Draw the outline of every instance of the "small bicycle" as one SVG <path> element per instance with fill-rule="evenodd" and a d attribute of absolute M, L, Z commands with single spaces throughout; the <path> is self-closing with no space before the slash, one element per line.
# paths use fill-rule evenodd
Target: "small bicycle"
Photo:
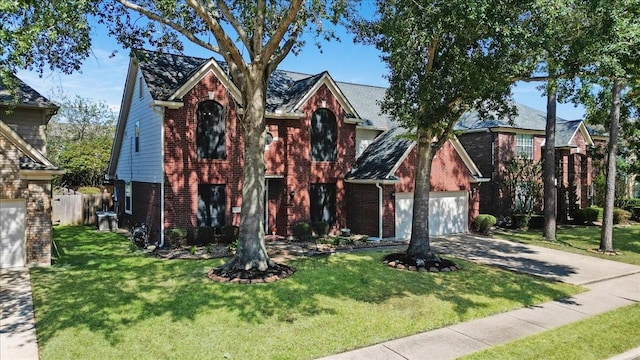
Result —
<path fill-rule="evenodd" d="M 131 231 L 132 233 L 132 237 L 133 243 L 137 246 L 141 248 L 145 248 L 148 246 L 149 234 L 148 228 L 146 223 L 142 222 L 134 225 Z"/>

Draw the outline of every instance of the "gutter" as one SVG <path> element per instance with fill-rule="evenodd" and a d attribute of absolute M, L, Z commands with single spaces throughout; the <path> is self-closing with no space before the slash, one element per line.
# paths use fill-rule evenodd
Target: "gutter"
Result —
<path fill-rule="evenodd" d="M 160 134 L 161 140 L 161 164 L 162 168 L 161 170 L 162 176 L 161 183 L 161 188 L 160 221 L 160 241 L 158 245 L 159 249 L 160 248 L 164 247 L 165 237 L 165 168 L 164 170 L 165 162 L 165 140 L 164 115 L 165 111 L 163 107 L 161 121 L 161 130 Z"/>
<path fill-rule="evenodd" d="M 382 240 L 383 236 L 383 189 L 379 182 L 376 182 L 376 186 L 379 190 L 379 220 L 379 230 L 378 228 L 379 234 L 379 240 Z"/>

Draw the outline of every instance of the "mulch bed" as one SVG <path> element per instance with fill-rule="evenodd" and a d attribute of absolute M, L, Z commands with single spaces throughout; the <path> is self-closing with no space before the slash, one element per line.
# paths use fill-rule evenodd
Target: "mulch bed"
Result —
<path fill-rule="evenodd" d="M 451 261 L 443 258 L 433 259 L 435 260 L 427 259 L 419 259 L 404 253 L 394 253 L 388 255 L 383 258 L 383 262 L 391 267 L 403 270 L 426 272 L 449 272 L 459 270 L 461 268 Z"/>
<path fill-rule="evenodd" d="M 230 272 L 225 270 L 221 267 L 212 269 L 207 274 L 208 278 L 214 281 L 245 284 L 258 283 L 268 283 L 283 279 L 295 273 L 295 268 L 276 262 L 305 256 L 325 256 L 340 251 L 348 251 L 352 250 L 406 245 L 406 242 L 390 241 L 368 241 L 362 237 L 354 236 L 346 238 L 340 238 L 340 243 L 330 241 L 326 243 L 309 241 L 305 242 L 298 242 L 286 241 L 283 237 L 268 236 L 266 240 L 267 251 L 273 262 L 266 271 L 250 270 L 237 270 Z M 149 253 L 164 259 L 170 259 L 197 260 L 230 257 L 234 254 L 227 244 L 212 244 L 207 246 L 186 246 L 175 248 L 157 248 L 150 246 L 145 250 Z M 434 272 L 447 272 L 461 269 L 450 260 L 440 258 L 436 261 L 415 259 L 403 253 L 396 253 L 385 256 L 383 262 L 392 267 L 411 271 Z"/>

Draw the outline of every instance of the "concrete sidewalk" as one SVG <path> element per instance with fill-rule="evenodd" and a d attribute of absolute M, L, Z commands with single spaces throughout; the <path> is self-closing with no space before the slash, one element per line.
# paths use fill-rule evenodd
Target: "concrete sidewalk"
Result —
<path fill-rule="evenodd" d="M 29 270 L 25 268 L 15 268 L 13 269 L 0 269 L 0 300 L 2 311 L 0 322 L 0 360 L 30 360 L 39 358 L 35 324 L 30 281 Z"/>
<path fill-rule="evenodd" d="M 496 345 L 507 343 L 511 341 L 625 306 L 640 302 L 640 267 L 536 246 L 526 245 L 474 235 L 461 235 L 432 239 L 432 247 L 439 253 L 473 261 L 502 267 L 515 271 L 584 286 L 590 290 L 572 297 L 496 315 L 427 332 L 324 358 L 334 360 L 357 360 L 452 359 Z M 615 357 L 616 360 L 639 359 L 640 347 Z"/>

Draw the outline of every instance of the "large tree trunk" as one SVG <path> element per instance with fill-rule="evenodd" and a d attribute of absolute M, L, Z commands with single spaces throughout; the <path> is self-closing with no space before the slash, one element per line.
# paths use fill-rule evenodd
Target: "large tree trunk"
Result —
<path fill-rule="evenodd" d="M 555 79 L 548 80 L 547 99 L 547 110 L 546 121 L 543 171 L 544 185 L 544 236 L 547 241 L 556 241 L 557 200 L 556 178 L 555 171 L 555 145 L 556 123 L 556 104 L 557 88 Z"/>
<path fill-rule="evenodd" d="M 235 256 L 223 267 L 227 270 L 254 270 L 265 271 L 272 263 L 266 251 L 264 223 L 265 205 L 264 200 L 265 166 L 264 155 L 266 123 L 265 119 L 266 85 L 267 78 L 266 71 L 251 67 L 251 74 L 244 82 L 245 88 L 243 92 L 245 111 L 241 121 L 244 132 L 244 153 L 241 215 L 238 245 Z"/>
<path fill-rule="evenodd" d="M 606 179 L 605 202 L 603 216 L 603 220 L 599 250 L 603 252 L 613 252 L 613 212 L 615 196 L 616 164 L 616 158 L 618 135 L 619 130 L 621 93 L 622 85 L 620 79 L 614 79 L 612 91 L 612 103 L 610 119 L 611 121 L 611 126 L 609 134 L 608 148 L 606 166 L 607 166 Z"/>
<path fill-rule="evenodd" d="M 414 200 L 413 204 L 412 229 L 410 242 L 406 253 L 416 259 L 434 259 L 436 255 L 431 251 L 429 233 L 429 207 L 430 177 L 432 160 L 436 150 L 432 146 L 433 137 L 428 131 L 418 130 L 417 150 L 417 164 L 415 178 Z"/>

